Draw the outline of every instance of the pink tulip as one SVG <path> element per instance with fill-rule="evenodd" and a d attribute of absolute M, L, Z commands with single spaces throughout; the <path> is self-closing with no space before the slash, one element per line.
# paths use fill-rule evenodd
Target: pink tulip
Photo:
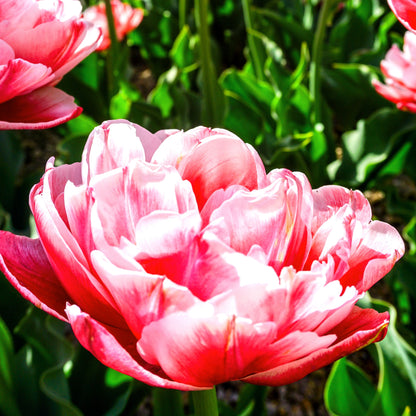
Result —
<path fill-rule="evenodd" d="M 112 0 L 111 5 L 116 33 L 118 40 L 122 40 L 126 35 L 137 27 L 141 22 L 143 18 L 143 10 L 138 8 L 134 9 L 130 5 L 117 0 Z M 105 3 L 101 2 L 86 9 L 83 15 L 85 19 L 89 21 L 102 29 L 103 35 L 102 42 L 96 50 L 101 51 L 107 49 L 111 43 L 106 14 Z"/>
<path fill-rule="evenodd" d="M 31 190 L 30 203 L 40 238 L 34 239 L 0 232 L 0 266 L 7 278 L 22 295 L 43 310 L 69 323 L 80 343 L 106 365 L 151 385 L 186 390 L 206 389 L 223 382 L 240 379 L 255 384 L 278 385 L 294 382 L 312 371 L 384 337 L 389 321 L 389 314 L 358 308 L 355 304 L 371 286 L 387 273 L 404 252 L 403 241 L 396 230 L 384 222 L 372 221 L 370 205 L 361 193 L 338 186 L 325 186 L 313 191 L 304 174 L 276 168 L 267 175 L 257 152 L 227 130 L 200 127 L 187 131 L 160 131 L 154 134 L 128 121 L 109 121 L 96 128 L 89 137 L 80 163 L 55 167 L 52 159 L 48 161 L 43 179 Z"/>
<path fill-rule="evenodd" d="M 388 0 L 388 3 L 391 9 L 397 18 L 408 30 L 415 31 L 416 29 L 416 4 L 414 0 Z"/>
<path fill-rule="evenodd" d="M 394 102 L 398 109 L 416 112 L 416 34 L 408 31 L 404 37 L 404 41 L 403 52 L 401 52 L 397 45 L 393 45 L 386 55 L 385 59 L 381 63 L 381 69 L 385 77 L 386 85 L 374 79 L 373 84 L 377 92 L 390 101 Z"/>
<path fill-rule="evenodd" d="M 81 18 L 81 3 L 77 0 L 2 0 L 0 6 L 0 129 L 25 129 L 48 128 L 62 123 L 79 115 L 82 109 L 75 104 L 73 98 L 55 87 L 62 77 L 95 49 L 101 38 L 100 30 Z"/>

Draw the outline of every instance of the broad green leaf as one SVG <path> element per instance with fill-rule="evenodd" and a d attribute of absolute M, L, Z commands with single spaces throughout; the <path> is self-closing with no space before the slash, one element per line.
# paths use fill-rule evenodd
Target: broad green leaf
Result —
<path fill-rule="evenodd" d="M 336 173 L 335 180 L 350 186 L 356 186 L 376 177 L 377 173 L 380 172 L 389 161 L 406 143 L 409 138 L 416 137 L 416 119 L 410 114 L 393 109 L 385 108 L 373 114 L 368 120 L 360 120 L 357 124 L 356 130 L 350 131 L 344 134 L 342 138 L 343 142 L 343 157 L 341 165 Z"/>
<path fill-rule="evenodd" d="M 341 358 L 333 366 L 325 388 L 324 398 L 326 407 L 332 416 L 362 416 L 366 415 L 377 393 L 376 388 L 365 373 L 361 369 L 345 358 Z"/>
<path fill-rule="evenodd" d="M 377 389 L 379 393 L 379 401 L 385 416 L 401 416 L 407 407 L 411 409 L 416 409 L 416 352 L 410 345 L 398 332 L 396 327 L 397 313 L 394 306 L 384 301 L 372 299 L 368 296 L 359 302 L 361 305 L 370 306 L 381 312 L 390 312 L 390 322 L 388 331 L 384 340 L 377 344 L 378 357 L 380 365 L 380 375 Z M 370 416 L 378 416 L 378 413 L 374 412 Z"/>

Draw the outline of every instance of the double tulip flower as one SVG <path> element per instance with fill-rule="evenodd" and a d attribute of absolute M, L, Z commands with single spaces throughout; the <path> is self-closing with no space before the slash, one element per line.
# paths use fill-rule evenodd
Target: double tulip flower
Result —
<path fill-rule="evenodd" d="M 70 324 L 80 343 L 106 365 L 151 385 L 186 390 L 206 389 L 228 380 L 243 380 L 255 384 L 276 385 L 290 383 L 337 359 L 385 336 L 389 315 L 354 305 L 371 286 L 387 273 L 404 252 L 403 242 L 395 229 L 384 222 L 373 221 L 369 203 L 360 192 L 337 186 L 326 186 L 313 190 L 304 174 L 276 168 L 267 174 L 259 156 L 254 149 L 226 130 L 199 127 L 188 131 L 166 130 L 153 134 L 133 123 L 120 120 L 104 123 L 90 134 L 80 163 L 55 167 L 51 158 L 41 181 L 31 190 L 30 203 L 39 235 L 37 240 L 0 231 L 0 268 L 18 291 L 38 307 Z"/>

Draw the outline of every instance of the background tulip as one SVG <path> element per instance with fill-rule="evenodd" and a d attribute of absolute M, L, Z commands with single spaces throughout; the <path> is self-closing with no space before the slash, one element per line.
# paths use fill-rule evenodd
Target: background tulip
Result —
<path fill-rule="evenodd" d="M 111 5 L 114 21 L 115 29 L 118 40 L 122 40 L 125 36 L 139 25 L 143 18 L 143 10 L 138 8 L 132 8 L 129 4 L 116 0 L 112 0 Z M 110 45 L 111 41 L 109 31 L 105 7 L 105 3 L 102 2 L 90 7 L 85 10 L 83 14 L 84 18 L 99 27 L 100 27 L 103 33 L 103 38 L 97 50 L 100 51 L 107 49 Z"/>
<path fill-rule="evenodd" d="M 388 3 L 391 9 L 400 22 L 409 30 L 416 31 L 416 3 L 412 0 L 388 0 Z"/>
<path fill-rule="evenodd" d="M 404 41 L 403 52 L 395 45 L 389 50 L 385 58 L 380 65 L 385 78 L 386 85 L 377 80 L 373 80 L 373 84 L 378 93 L 396 104 L 399 109 L 416 112 L 416 34 L 408 31 L 404 37 Z"/>
<path fill-rule="evenodd" d="M 91 133 L 80 163 L 55 167 L 51 158 L 41 181 L 31 190 L 30 203 L 40 238 L 31 239 L 6 232 L 0 234 L 1 269 L 17 290 L 38 307 L 69 323 L 79 341 L 104 364 L 152 385 L 185 390 L 206 389 L 223 382 L 239 379 L 256 384 L 279 385 L 295 381 L 312 371 L 385 336 L 389 315 L 354 305 L 371 286 L 387 273 L 404 252 L 403 242 L 395 229 L 384 222 L 372 221 L 369 203 L 360 192 L 333 185 L 313 190 L 304 174 L 276 168 L 267 174 L 256 151 L 227 130 L 199 127 L 185 132 L 172 130 L 152 134 L 143 128 L 127 121 L 104 122 Z"/>
<path fill-rule="evenodd" d="M 48 128 L 64 122 L 79 115 L 82 109 L 75 104 L 73 98 L 54 87 L 64 75 L 95 49 L 100 40 L 100 31 L 91 24 L 80 18 L 82 4 L 77 0 L 42 1 L 36 0 L 23 0 L 18 2 L 11 0 L 3 0 L 0 5 L 0 129 L 19 129 Z"/>

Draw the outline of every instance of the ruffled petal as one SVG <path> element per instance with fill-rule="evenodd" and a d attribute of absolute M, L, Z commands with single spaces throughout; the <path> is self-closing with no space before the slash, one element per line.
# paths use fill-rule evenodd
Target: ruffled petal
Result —
<path fill-rule="evenodd" d="M 246 377 L 242 380 L 255 384 L 273 386 L 277 386 L 289 384 L 299 380 L 308 374 L 368 345 L 374 342 L 382 340 L 386 334 L 389 321 L 389 317 L 388 313 L 379 313 L 371 309 L 361 309 L 356 306 L 341 324 L 334 328 L 331 332 L 337 336 L 337 341 L 330 346 L 326 348 L 319 349 L 312 353 L 304 357 L 266 371 Z"/>

